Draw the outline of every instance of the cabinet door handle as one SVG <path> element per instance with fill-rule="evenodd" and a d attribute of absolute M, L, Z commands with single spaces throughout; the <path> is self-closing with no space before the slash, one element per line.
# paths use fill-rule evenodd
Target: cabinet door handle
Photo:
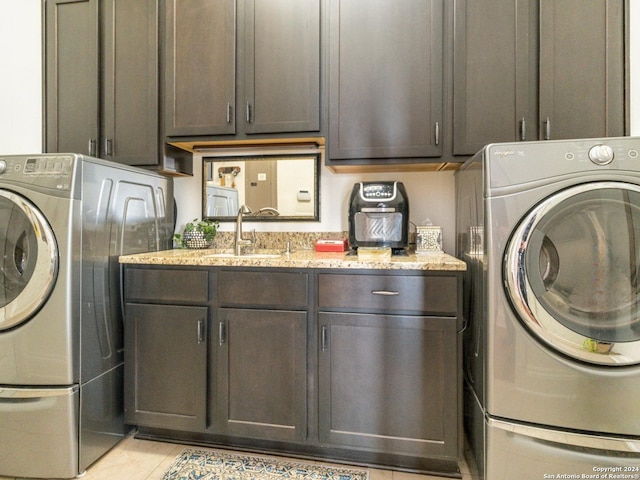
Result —
<path fill-rule="evenodd" d="M 327 351 L 328 347 L 328 331 L 326 326 L 322 326 L 321 331 L 321 351 L 323 352 Z"/>
<path fill-rule="evenodd" d="M 373 290 L 370 292 L 374 295 L 387 296 L 395 296 L 399 295 L 400 292 L 396 291 L 380 290 Z"/>
<path fill-rule="evenodd" d="M 107 138 L 106 140 L 105 138 L 104 150 L 105 156 L 112 156 L 113 154 L 113 140 L 109 138 Z"/>
<path fill-rule="evenodd" d="M 524 117 L 523 117 L 521 121 L 520 128 L 520 139 L 521 141 L 525 141 L 526 139 L 526 121 Z"/>
<path fill-rule="evenodd" d="M 219 332 L 218 330 L 219 338 L 219 345 L 221 346 L 225 343 L 226 339 L 226 335 L 225 322 L 220 320 L 219 325 Z"/>
<path fill-rule="evenodd" d="M 251 123 L 251 104 L 247 102 L 246 105 L 246 121 L 247 123 Z"/>
<path fill-rule="evenodd" d="M 436 122 L 435 125 L 434 131 L 435 145 L 437 146 L 439 145 L 440 135 L 440 131 L 439 122 Z"/>
<path fill-rule="evenodd" d="M 229 124 L 231 123 L 232 115 L 232 108 L 230 103 L 227 103 L 226 106 L 226 120 L 227 124 Z"/>
<path fill-rule="evenodd" d="M 547 117 L 544 123 L 545 129 L 545 140 L 550 140 L 551 138 L 551 122 L 549 117 Z"/>
<path fill-rule="evenodd" d="M 200 344 L 204 342 L 205 340 L 205 336 L 204 319 L 203 321 L 202 319 L 198 321 L 197 326 L 197 343 Z"/>
<path fill-rule="evenodd" d="M 88 154 L 91 156 L 96 156 L 96 150 L 97 140 L 92 138 L 90 138 L 88 144 Z"/>

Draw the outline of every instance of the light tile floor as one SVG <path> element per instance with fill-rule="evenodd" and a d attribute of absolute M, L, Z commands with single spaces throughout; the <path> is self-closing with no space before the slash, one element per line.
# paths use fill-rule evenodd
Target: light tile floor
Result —
<path fill-rule="evenodd" d="M 81 476 L 81 480 L 161 480 L 164 473 L 182 450 L 187 447 L 186 445 L 136 439 L 132 433 L 95 463 Z M 369 480 L 442 480 L 447 477 L 415 474 L 381 469 L 369 468 Z M 471 474 L 469 466 L 464 460 L 460 466 L 463 480 L 477 480 L 477 476 Z M 4 477 L 0 476 L 0 480 L 26 480 L 10 477 Z M 204 447 L 196 447 L 206 450 Z"/>

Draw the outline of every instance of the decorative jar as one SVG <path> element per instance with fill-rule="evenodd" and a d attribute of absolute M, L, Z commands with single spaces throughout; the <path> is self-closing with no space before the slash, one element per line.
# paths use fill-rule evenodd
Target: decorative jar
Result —
<path fill-rule="evenodd" d="M 442 227 L 438 226 L 416 226 L 416 253 L 439 253 L 443 252 L 442 243 Z"/>

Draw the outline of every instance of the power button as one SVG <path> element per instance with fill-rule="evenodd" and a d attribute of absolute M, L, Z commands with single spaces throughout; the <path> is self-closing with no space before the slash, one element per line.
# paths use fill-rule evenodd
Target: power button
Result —
<path fill-rule="evenodd" d="M 609 145 L 596 145 L 591 148 L 588 153 L 589 159 L 594 163 L 598 165 L 606 165 L 612 162 L 614 158 L 614 151 Z"/>

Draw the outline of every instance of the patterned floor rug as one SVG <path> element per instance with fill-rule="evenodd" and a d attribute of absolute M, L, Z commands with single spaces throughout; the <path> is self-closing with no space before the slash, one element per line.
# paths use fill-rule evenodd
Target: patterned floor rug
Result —
<path fill-rule="evenodd" d="M 307 463 L 271 457 L 223 452 L 198 450 L 188 448 L 178 455 L 173 463 L 165 473 L 162 480 L 368 480 L 368 472 L 363 469 L 336 467 L 313 463 Z"/>

